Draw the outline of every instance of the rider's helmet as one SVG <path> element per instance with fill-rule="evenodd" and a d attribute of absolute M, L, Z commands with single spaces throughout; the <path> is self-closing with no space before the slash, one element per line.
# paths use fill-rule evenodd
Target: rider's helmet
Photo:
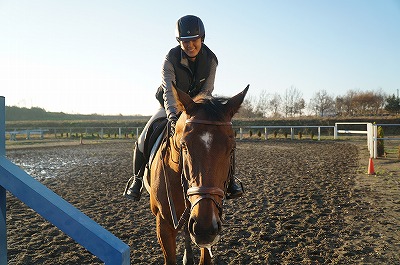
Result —
<path fill-rule="evenodd" d="M 192 15 L 187 15 L 182 17 L 177 21 L 176 26 L 176 37 L 177 41 L 187 41 L 194 40 L 201 37 L 203 42 L 205 38 L 205 30 L 204 25 L 202 21 L 199 17 Z"/>

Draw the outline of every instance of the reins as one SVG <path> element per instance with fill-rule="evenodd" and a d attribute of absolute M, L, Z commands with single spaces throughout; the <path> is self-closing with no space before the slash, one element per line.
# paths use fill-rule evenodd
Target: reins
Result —
<path fill-rule="evenodd" d="M 182 144 L 179 148 L 179 168 L 178 172 L 181 172 L 180 176 L 184 199 L 185 205 L 185 209 L 178 221 L 178 219 L 173 201 L 172 194 L 167 172 L 165 166 L 164 159 L 168 148 L 171 148 L 170 143 L 170 138 L 167 133 L 167 136 L 162 140 L 165 142 L 165 147 L 162 148 L 160 157 L 162 166 L 164 173 L 167 197 L 171 215 L 174 228 L 179 229 L 186 224 L 190 216 L 190 213 L 193 209 L 201 200 L 205 199 L 209 199 L 213 201 L 217 208 L 219 212 L 220 217 L 222 218 L 222 204 L 218 202 L 214 197 L 217 196 L 223 199 L 225 195 L 224 191 L 217 187 L 189 187 L 188 180 L 189 180 L 185 173 L 184 166 L 184 162 L 182 152 Z M 212 121 L 191 118 L 187 120 L 186 119 L 185 123 L 192 123 L 208 125 L 223 126 L 230 126 L 233 124 L 230 122 Z M 198 195 L 199 197 L 191 204 L 188 197 Z M 161 146 L 164 146 L 163 142 Z"/>
<path fill-rule="evenodd" d="M 181 173 L 181 183 L 183 190 L 185 205 L 185 209 L 178 221 L 178 219 L 173 201 L 170 184 L 167 173 L 165 167 L 164 158 L 168 149 L 171 148 L 170 143 L 170 139 L 168 135 L 162 140 L 165 142 L 165 146 L 166 147 L 162 148 L 160 157 L 163 170 L 166 188 L 167 197 L 173 224 L 174 229 L 180 229 L 185 224 L 186 224 L 190 215 L 190 207 L 188 207 L 188 203 L 187 199 L 185 195 L 187 191 L 188 187 L 187 182 L 183 180 L 184 176 Z M 182 172 L 182 156 L 181 151 L 182 153 L 181 147 L 179 151 L 180 152 L 179 157 L 179 168 L 178 172 Z"/>

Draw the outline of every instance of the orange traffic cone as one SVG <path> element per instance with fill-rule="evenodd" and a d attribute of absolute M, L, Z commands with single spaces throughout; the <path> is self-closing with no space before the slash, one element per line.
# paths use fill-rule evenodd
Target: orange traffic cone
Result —
<path fill-rule="evenodd" d="M 371 175 L 375 175 L 374 166 L 374 164 L 372 158 L 369 158 L 368 170 L 368 174 Z"/>

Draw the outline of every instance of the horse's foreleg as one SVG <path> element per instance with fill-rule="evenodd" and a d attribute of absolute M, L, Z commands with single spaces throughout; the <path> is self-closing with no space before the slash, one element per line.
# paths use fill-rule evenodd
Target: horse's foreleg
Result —
<path fill-rule="evenodd" d="M 185 225 L 184 228 L 185 245 L 185 249 L 183 259 L 183 264 L 186 265 L 193 265 L 194 263 L 194 258 L 192 249 L 191 240 L 187 225 Z"/>
<path fill-rule="evenodd" d="M 202 265 L 207 265 L 212 264 L 212 258 L 208 249 L 204 248 L 201 248 L 200 253 L 201 251 L 201 255 L 199 264 Z"/>
<path fill-rule="evenodd" d="M 156 221 L 157 233 L 158 240 L 163 252 L 164 256 L 165 264 L 176 264 L 176 241 L 177 231 L 170 226 L 161 216 L 159 212 L 156 217 Z"/>

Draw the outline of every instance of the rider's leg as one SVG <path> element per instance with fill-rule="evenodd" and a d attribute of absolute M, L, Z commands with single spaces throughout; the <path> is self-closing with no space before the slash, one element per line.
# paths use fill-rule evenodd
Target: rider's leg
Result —
<path fill-rule="evenodd" d="M 160 107 L 157 112 L 153 115 L 147 123 L 139 137 L 137 142 L 135 146 L 133 158 L 133 175 L 128 181 L 125 188 L 123 195 L 126 197 L 135 201 L 139 201 L 140 199 L 143 188 L 143 177 L 145 166 L 147 162 L 143 155 L 144 145 L 146 135 L 149 128 L 153 123 L 153 121 L 162 117 L 166 117 L 165 111 L 163 107 Z"/>
<path fill-rule="evenodd" d="M 135 201 L 139 201 L 142 193 L 143 185 L 143 177 L 145 165 L 145 159 L 142 152 L 139 148 L 137 143 L 135 143 L 135 147 L 133 155 L 133 176 L 129 179 L 124 192 L 123 195 L 129 199 L 131 199 Z"/>
<path fill-rule="evenodd" d="M 231 159 L 231 167 L 229 173 L 228 185 L 227 190 L 226 198 L 229 199 L 237 198 L 242 196 L 244 192 L 243 187 L 240 181 L 236 181 L 235 174 L 235 151 L 233 151 Z"/>

